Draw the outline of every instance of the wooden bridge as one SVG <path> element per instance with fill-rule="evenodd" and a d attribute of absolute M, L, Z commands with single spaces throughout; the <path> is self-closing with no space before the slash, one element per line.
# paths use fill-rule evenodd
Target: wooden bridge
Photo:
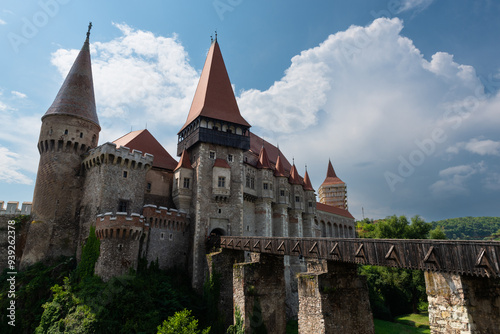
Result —
<path fill-rule="evenodd" d="M 413 239 L 366 239 L 354 238 L 350 239 L 338 238 L 300 238 L 266 237 L 247 237 L 221 236 L 220 241 L 220 247 L 229 249 L 277 255 L 285 255 L 328 260 L 341 262 L 429 271 L 486 277 L 500 277 L 500 242 L 492 241 L 417 240 Z"/>
<path fill-rule="evenodd" d="M 219 308 L 224 314 L 227 324 L 232 323 L 235 308 L 239 309 L 244 320 L 246 334 L 265 328 L 269 333 L 285 333 L 285 305 L 290 295 L 291 285 L 295 286 L 295 297 L 298 301 L 298 313 L 299 333 L 374 333 L 373 323 L 365 278 L 357 274 L 357 264 L 393 267 L 424 271 L 429 305 L 429 321 L 432 333 L 456 333 L 465 334 L 500 333 L 500 242 L 395 239 L 254 237 L 221 236 L 211 241 L 216 248 L 222 248 L 220 252 L 207 255 L 211 274 L 219 273 L 221 282 Z M 248 263 L 248 254 L 252 254 L 252 261 Z"/>

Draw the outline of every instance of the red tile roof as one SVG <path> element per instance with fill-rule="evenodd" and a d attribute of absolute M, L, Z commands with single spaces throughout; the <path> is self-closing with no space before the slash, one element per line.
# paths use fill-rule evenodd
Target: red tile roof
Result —
<path fill-rule="evenodd" d="M 269 161 L 271 165 L 275 165 L 279 156 L 285 170 L 288 172 L 291 170 L 291 165 L 282 152 L 275 146 L 266 141 L 262 138 L 250 131 L 250 152 L 258 156 L 262 147 L 264 147 L 268 156 Z"/>
<path fill-rule="evenodd" d="M 214 163 L 214 165 L 213 167 L 227 168 L 231 168 L 226 160 L 219 158 L 217 158 Z"/>
<path fill-rule="evenodd" d="M 314 191 L 314 188 L 313 188 L 308 174 L 306 169 L 303 181 L 304 183 L 304 190 L 309 191 Z"/>
<path fill-rule="evenodd" d="M 267 152 L 264 146 L 262 146 L 259 156 L 257 164 L 257 168 L 262 169 L 272 169 L 272 167 L 269 161 L 269 159 L 267 153 Z"/>
<path fill-rule="evenodd" d="M 350 214 L 348 210 L 343 209 L 336 207 L 328 205 L 318 202 L 316 202 L 316 208 L 317 210 L 330 213 L 345 217 L 354 219 L 354 217 Z"/>
<path fill-rule="evenodd" d="M 175 169 L 176 170 L 182 167 L 183 168 L 193 169 L 191 165 L 190 160 L 189 154 L 186 149 L 184 149 L 181 156 L 180 160 Z"/>
<path fill-rule="evenodd" d="M 219 46 L 217 41 L 214 41 L 209 50 L 200 78 L 187 119 L 179 133 L 188 125 L 199 116 L 204 116 L 250 127 L 250 124 L 241 116 L 234 94 Z"/>
<path fill-rule="evenodd" d="M 291 169 L 289 179 L 288 179 L 290 184 L 298 185 L 302 185 L 303 183 L 302 179 L 299 174 L 294 164 Z"/>
<path fill-rule="evenodd" d="M 281 156 L 278 156 L 275 168 L 274 175 L 274 176 L 281 177 L 286 177 L 287 175 L 286 171 L 284 169 L 283 165 L 281 161 Z"/>
<path fill-rule="evenodd" d="M 82 48 L 79 53 L 57 95 L 52 104 L 42 118 L 53 115 L 66 115 L 75 116 L 92 122 L 99 126 L 99 123 L 96 111 L 93 82 L 91 66 L 91 62 L 89 48 L 89 38 L 87 37 Z"/>
<path fill-rule="evenodd" d="M 322 185 L 344 184 L 345 184 L 341 179 L 337 177 L 332 165 L 331 161 L 329 160 L 327 175 Z"/>
<path fill-rule="evenodd" d="M 131 132 L 114 141 L 117 147 L 123 146 L 131 149 L 140 151 L 143 153 L 148 153 L 154 155 L 153 166 L 156 167 L 172 170 L 176 169 L 177 161 L 173 158 L 153 136 L 146 128 L 145 130 L 140 130 Z"/>

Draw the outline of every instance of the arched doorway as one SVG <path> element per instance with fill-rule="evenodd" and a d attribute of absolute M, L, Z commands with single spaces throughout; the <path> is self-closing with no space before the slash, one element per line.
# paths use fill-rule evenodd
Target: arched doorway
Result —
<path fill-rule="evenodd" d="M 221 228 L 214 228 L 207 237 L 205 242 L 206 246 L 206 252 L 207 254 L 215 251 L 220 247 L 220 237 L 226 235 L 225 231 Z"/>

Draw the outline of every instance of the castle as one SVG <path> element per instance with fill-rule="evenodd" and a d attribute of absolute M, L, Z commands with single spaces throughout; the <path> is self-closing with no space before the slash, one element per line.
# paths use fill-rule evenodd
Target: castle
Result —
<path fill-rule="evenodd" d="M 246 236 L 355 237 L 354 220 L 347 207 L 346 185 L 336 175 L 331 162 L 328 163 L 326 178 L 318 189 L 319 203 L 307 172 L 301 177 L 295 165 L 290 163 L 280 149 L 250 131 L 251 126 L 240 113 L 217 40 L 212 41 L 186 121 L 178 133 L 177 162 L 147 130 L 133 131 L 110 143 L 98 144 L 100 129 L 94 95 L 88 32 L 86 40 L 54 101 L 42 118 L 38 147 L 40 159 L 32 205 L 33 221 L 30 225 L 20 267 L 62 255 L 79 257 L 92 225 L 101 243 L 100 255 L 95 268 L 96 274 L 106 280 L 136 268 L 139 257 L 158 262 L 161 269 L 180 268 L 187 270 L 194 287 L 201 287 L 205 279 L 207 240 L 213 234 Z M 291 272 L 304 265 L 285 258 L 285 266 Z"/>

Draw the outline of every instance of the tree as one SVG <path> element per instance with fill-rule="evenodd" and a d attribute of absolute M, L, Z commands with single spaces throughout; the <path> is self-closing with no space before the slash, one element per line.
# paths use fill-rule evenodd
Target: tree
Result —
<path fill-rule="evenodd" d="M 446 235 L 443 228 L 441 226 L 437 226 L 437 227 L 430 231 L 429 236 L 430 239 L 447 239 Z"/>
<path fill-rule="evenodd" d="M 208 334 L 210 331 L 210 327 L 203 330 L 198 330 L 198 320 L 193 317 L 190 310 L 184 309 L 183 311 L 177 312 L 166 320 L 165 319 L 162 325 L 158 326 L 158 330 L 157 334 Z"/>

